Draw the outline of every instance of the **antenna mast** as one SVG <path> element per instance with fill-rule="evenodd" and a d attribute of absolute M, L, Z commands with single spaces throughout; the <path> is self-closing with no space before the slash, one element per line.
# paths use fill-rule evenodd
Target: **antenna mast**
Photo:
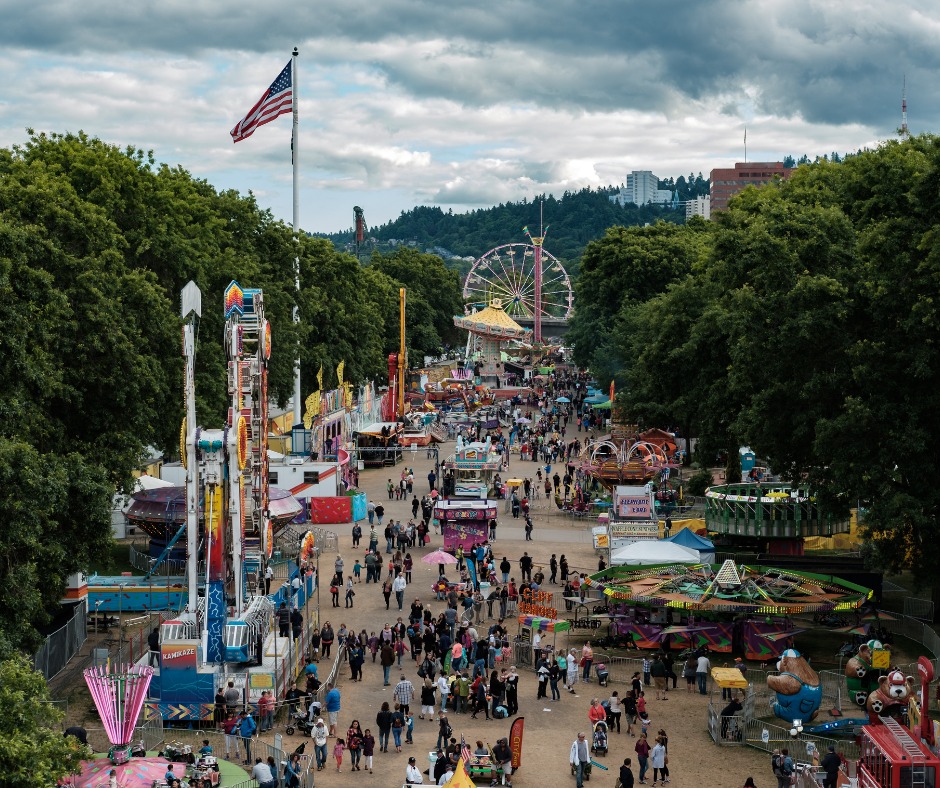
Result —
<path fill-rule="evenodd" d="M 903 78 L 902 89 L 902 112 L 900 132 L 900 136 L 906 139 L 909 135 L 907 115 L 906 94 L 906 73 Z"/>

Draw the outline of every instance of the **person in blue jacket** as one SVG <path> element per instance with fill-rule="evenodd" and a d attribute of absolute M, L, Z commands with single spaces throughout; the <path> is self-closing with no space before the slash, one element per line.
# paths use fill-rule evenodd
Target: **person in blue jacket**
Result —
<path fill-rule="evenodd" d="M 244 744 L 246 757 L 244 763 L 251 764 L 251 741 L 257 729 L 257 725 L 252 717 L 250 712 L 244 710 L 241 714 L 241 719 L 238 727 L 239 735 Z"/>

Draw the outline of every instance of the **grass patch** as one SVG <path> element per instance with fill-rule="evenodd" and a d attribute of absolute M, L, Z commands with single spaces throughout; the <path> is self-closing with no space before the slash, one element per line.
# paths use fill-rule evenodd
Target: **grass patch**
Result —
<path fill-rule="evenodd" d="M 87 570 L 89 576 L 96 574 L 107 576 L 119 576 L 123 572 L 131 572 L 139 574 L 138 570 L 129 563 L 130 542 L 113 541 L 108 548 L 96 554 Z"/>

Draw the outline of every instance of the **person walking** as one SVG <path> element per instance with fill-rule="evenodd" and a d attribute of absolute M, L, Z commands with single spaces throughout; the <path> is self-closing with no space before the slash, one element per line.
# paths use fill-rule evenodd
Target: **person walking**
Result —
<path fill-rule="evenodd" d="M 827 753 L 823 758 L 820 765 L 826 775 L 823 784 L 824 788 L 835 788 L 838 783 L 838 775 L 841 764 L 841 760 L 836 753 L 834 745 L 829 745 Z"/>
<path fill-rule="evenodd" d="M 579 662 L 574 649 L 572 647 L 566 659 L 566 687 L 571 694 L 575 694 L 574 687 L 578 680 L 579 670 Z"/>
<path fill-rule="evenodd" d="M 621 725 L 622 707 L 618 691 L 613 691 L 609 700 L 608 707 L 609 727 L 612 732 L 615 727 L 618 734 L 621 732 Z"/>
<path fill-rule="evenodd" d="M 400 680 L 394 689 L 394 696 L 399 708 L 404 715 L 410 714 L 410 704 L 414 697 L 415 692 L 414 687 L 411 681 L 407 679 L 405 675 L 401 673 Z"/>
<path fill-rule="evenodd" d="M 365 729 L 362 741 L 362 751 L 365 768 L 372 774 L 373 772 L 373 759 L 375 744 L 375 739 L 371 732 L 371 729 Z"/>
<path fill-rule="evenodd" d="M 314 726 L 311 732 L 315 750 L 315 758 L 318 771 L 322 770 L 325 766 L 327 758 L 327 745 L 329 733 L 322 718 L 317 718 Z"/>
<path fill-rule="evenodd" d="M 379 733 L 379 751 L 387 753 L 388 749 L 389 738 L 392 726 L 392 713 L 390 710 L 388 702 L 383 702 L 380 709 L 376 717 L 376 723 Z"/>
<path fill-rule="evenodd" d="M 631 767 L 631 758 L 625 758 L 619 770 L 619 774 L 620 788 L 633 788 L 634 784 L 634 778 Z"/>
<path fill-rule="evenodd" d="M 651 748 L 648 742 L 645 730 L 640 735 L 635 745 L 635 751 L 637 755 L 639 771 L 638 776 L 638 784 L 645 784 L 645 777 L 648 766 L 648 761 Z"/>
<path fill-rule="evenodd" d="M 346 734 L 346 747 L 350 755 L 350 771 L 361 771 L 360 762 L 362 751 L 362 747 L 363 733 L 358 720 L 353 720 Z"/>
<path fill-rule="evenodd" d="M 581 653 L 582 681 L 589 683 L 590 681 L 590 672 L 593 661 L 593 650 L 591 646 L 590 641 L 586 641 L 582 648 Z"/>
<path fill-rule="evenodd" d="M 702 695 L 707 695 L 707 678 L 711 668 L 710 661 L 704 652 L 697 658 L 696 675 L 699 693 Z"/>
<path fill-rule="evenodd" d="M 576 739 L 571 746 L 569 760 L 575 770 L 576 780 L 576 788 L 583 788 L 585 767 L 590 763 L 589 743 L 584 732 L 579 732 Z"/>
<path fill-rule="evenodd" d="M 341 696 L 340 691 L 332 682 L 326 685 L 328 690 L 324 699 L 324 706 L 328 716 L 329 732 L 329 736 L 335 736 L 338 722 L 338 715 L 341 709 Z"/>
<path fill-rule="evenodd" d="M 403 610 L 404 593 L 407 587 L 407 582 L 403 574 L 399 574 L 394 580 L 392 584 L 392 590 L 394 591 L 399 610 Z"/>

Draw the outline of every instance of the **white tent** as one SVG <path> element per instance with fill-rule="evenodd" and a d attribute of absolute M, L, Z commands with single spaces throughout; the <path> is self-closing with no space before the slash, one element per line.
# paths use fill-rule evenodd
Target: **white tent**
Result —
<path fill-rule="evenodd" d="M 649 565 L 675 563 L 697 563 L 701 561 L 699 552 L 664 540 L 638 541 L 618 549 L 611 553 L 611 565 Z"/>

